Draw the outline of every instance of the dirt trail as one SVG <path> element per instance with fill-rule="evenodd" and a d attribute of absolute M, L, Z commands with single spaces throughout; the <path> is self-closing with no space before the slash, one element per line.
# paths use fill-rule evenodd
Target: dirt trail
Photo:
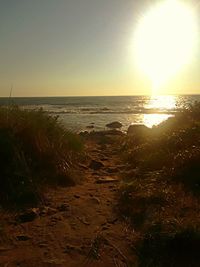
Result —
<path fill-rule="evenodd" d="M 23 223 L 18 223 L 8 215 L 4 214 L 8 221 L 1 236 L 2 241 L 0 244 L 0 266 L 9 267 L 19 266 L 26 267 L 32 266 L 43 267 L 54 267 L 96 266 L 109 266 L 132 266 L 128 264 L 133 261 L 129 247 L 129 241 L 131 238 L 131 229 L 123 222 L 118 217 L 115 211 L 117 190 L 120 178 L 120 173 L 125 169 L 121 163 L 116 148 L 116 144 L 99 145 L 98 142 L 87 142 L 87 150 L 92 162 L 90 166 L 81 165 L 82 174 L 85 178 L 82 183 L 73 187 L 56 189 L 48 193 L 48 202 L 47 206 L 40 209 L 40 214 L 34 221 Z"/>

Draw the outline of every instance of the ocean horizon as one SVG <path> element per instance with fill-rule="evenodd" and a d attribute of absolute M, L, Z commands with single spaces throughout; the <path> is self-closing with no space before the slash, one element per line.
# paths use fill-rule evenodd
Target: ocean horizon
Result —
<path fill-rule="evenodd" d="M 49 114 L 58 116 L 64 125 L 73 131 L 96 130 L 96 131 L 105 129 L 105 125 L 113 121 L 120 121 L 123 125 L 122 130 L 126 131 L 129 125 L 134 124 L 143 124 L 150 127 L 157 125 L 168 118 L 174 115 L 178 111 L 188 106 L 196 101 L 200 101 L 200 95 L 162 95 L 158 96 L 142 95 L 138 95 L 134 96 L 87 96 L 47 97 L 0 97 L 0 105 L 17 105 L 27 109 L 37 109 L 41 108 L 49 113 Z"/>

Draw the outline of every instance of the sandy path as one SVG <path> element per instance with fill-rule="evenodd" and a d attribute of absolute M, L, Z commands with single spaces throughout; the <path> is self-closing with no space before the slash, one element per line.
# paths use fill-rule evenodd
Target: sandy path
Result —
<path fill-rule="evenodd" d="M 107 144 L 103 146 L 90 142 L 87 146 L 87 150 L 90 158 L 104 164 L 97 171 L 87 166 L 81 166 L 82 174 L 85 178 L 82 184 L 67 188 L 61 188 L 48 192 L 48 205 L 42 209 L 45 211 L 33 221 L 24 223 L 16 223 L 14 219 L 4 215 L 8 220 L 6 227 L 6 236 L 2 236 L 0 246 L 0 267 L 22 266 L 23 267 L 36 266 L 40 267 L 49 266 L 69 267 L 80 266 L 118 266 L 131 266 L 130 263 L 134 260 L 129 249 L 129 241 L 131 238 L 131 229 L 123 222 L 118 217 L 115 211 L 117 190 L 121 173 L 124 167 L 122 166 L 115 146 Z M 115 181 L 107 183 L 102 182 L 103 179 L 114 179 Z"/>

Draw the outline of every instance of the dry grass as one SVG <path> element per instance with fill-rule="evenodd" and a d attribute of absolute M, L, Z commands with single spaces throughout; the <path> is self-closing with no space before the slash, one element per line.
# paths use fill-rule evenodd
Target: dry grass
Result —
<path fill-rule="evenodd" d="M 24 110 L 14 106 L 7 108 L 0 108 L 0 145 L 1 149 L 0 154 L 0 204 L 2 205 L 10 203 L 20 205 L 36 203 L 41 199 L 41 188 L 45 185 L 65 185 L 74 183 L 74 178 L 72 174 L 76 159 L 79 155 L 82 148 L 82 144 L 78 136 L 66 130 L 59 122 L 57 117 L 52 117 L 48 115 L 42 109 L 38 110 Z"/>
<path fill-rule="evenodd" d="M 136 140 L 134 136 L 125 138 L 124 147 L 126 148 L 125 159 L 130 165 L 130 172 L 129 176 L 125 176 L 120 191 L 119 210 L 121 215 L 130 219 L 135 230 L 137 238 L 133 242 L 133 246 L 137 248 L 138 254 L 138 266 L 142 267 L 189 266 L 200 266 L 200 257 L 197 249 L 200 243 L 200 200 L 199 196 L 200 182 L 200 104 L 196 103 L 187 110 L 179 113 L 173 118 L 152 129 L 151 134 Z"/>

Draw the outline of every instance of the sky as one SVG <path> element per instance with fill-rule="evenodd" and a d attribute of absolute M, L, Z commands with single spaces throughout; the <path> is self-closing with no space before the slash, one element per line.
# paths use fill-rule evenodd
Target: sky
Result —
<path fill-rule="evenodd" d="M 133 36 L 139 19 L 148 7 L 156 2 L 149 0 L 0 0 L 0 96 L 9 96 L 11 87 L 13 87 L 12 96 L 76 96 L 99 95 L 142 95 L 151 93 L 151 83 L 147 77 L 139 72 L 134 63 L 133 42 Z M 197 51 L 191 64 L 164 87 L 163 92 L 170 94 L 196 94 L 200 93 L 200 51 Z"/>

